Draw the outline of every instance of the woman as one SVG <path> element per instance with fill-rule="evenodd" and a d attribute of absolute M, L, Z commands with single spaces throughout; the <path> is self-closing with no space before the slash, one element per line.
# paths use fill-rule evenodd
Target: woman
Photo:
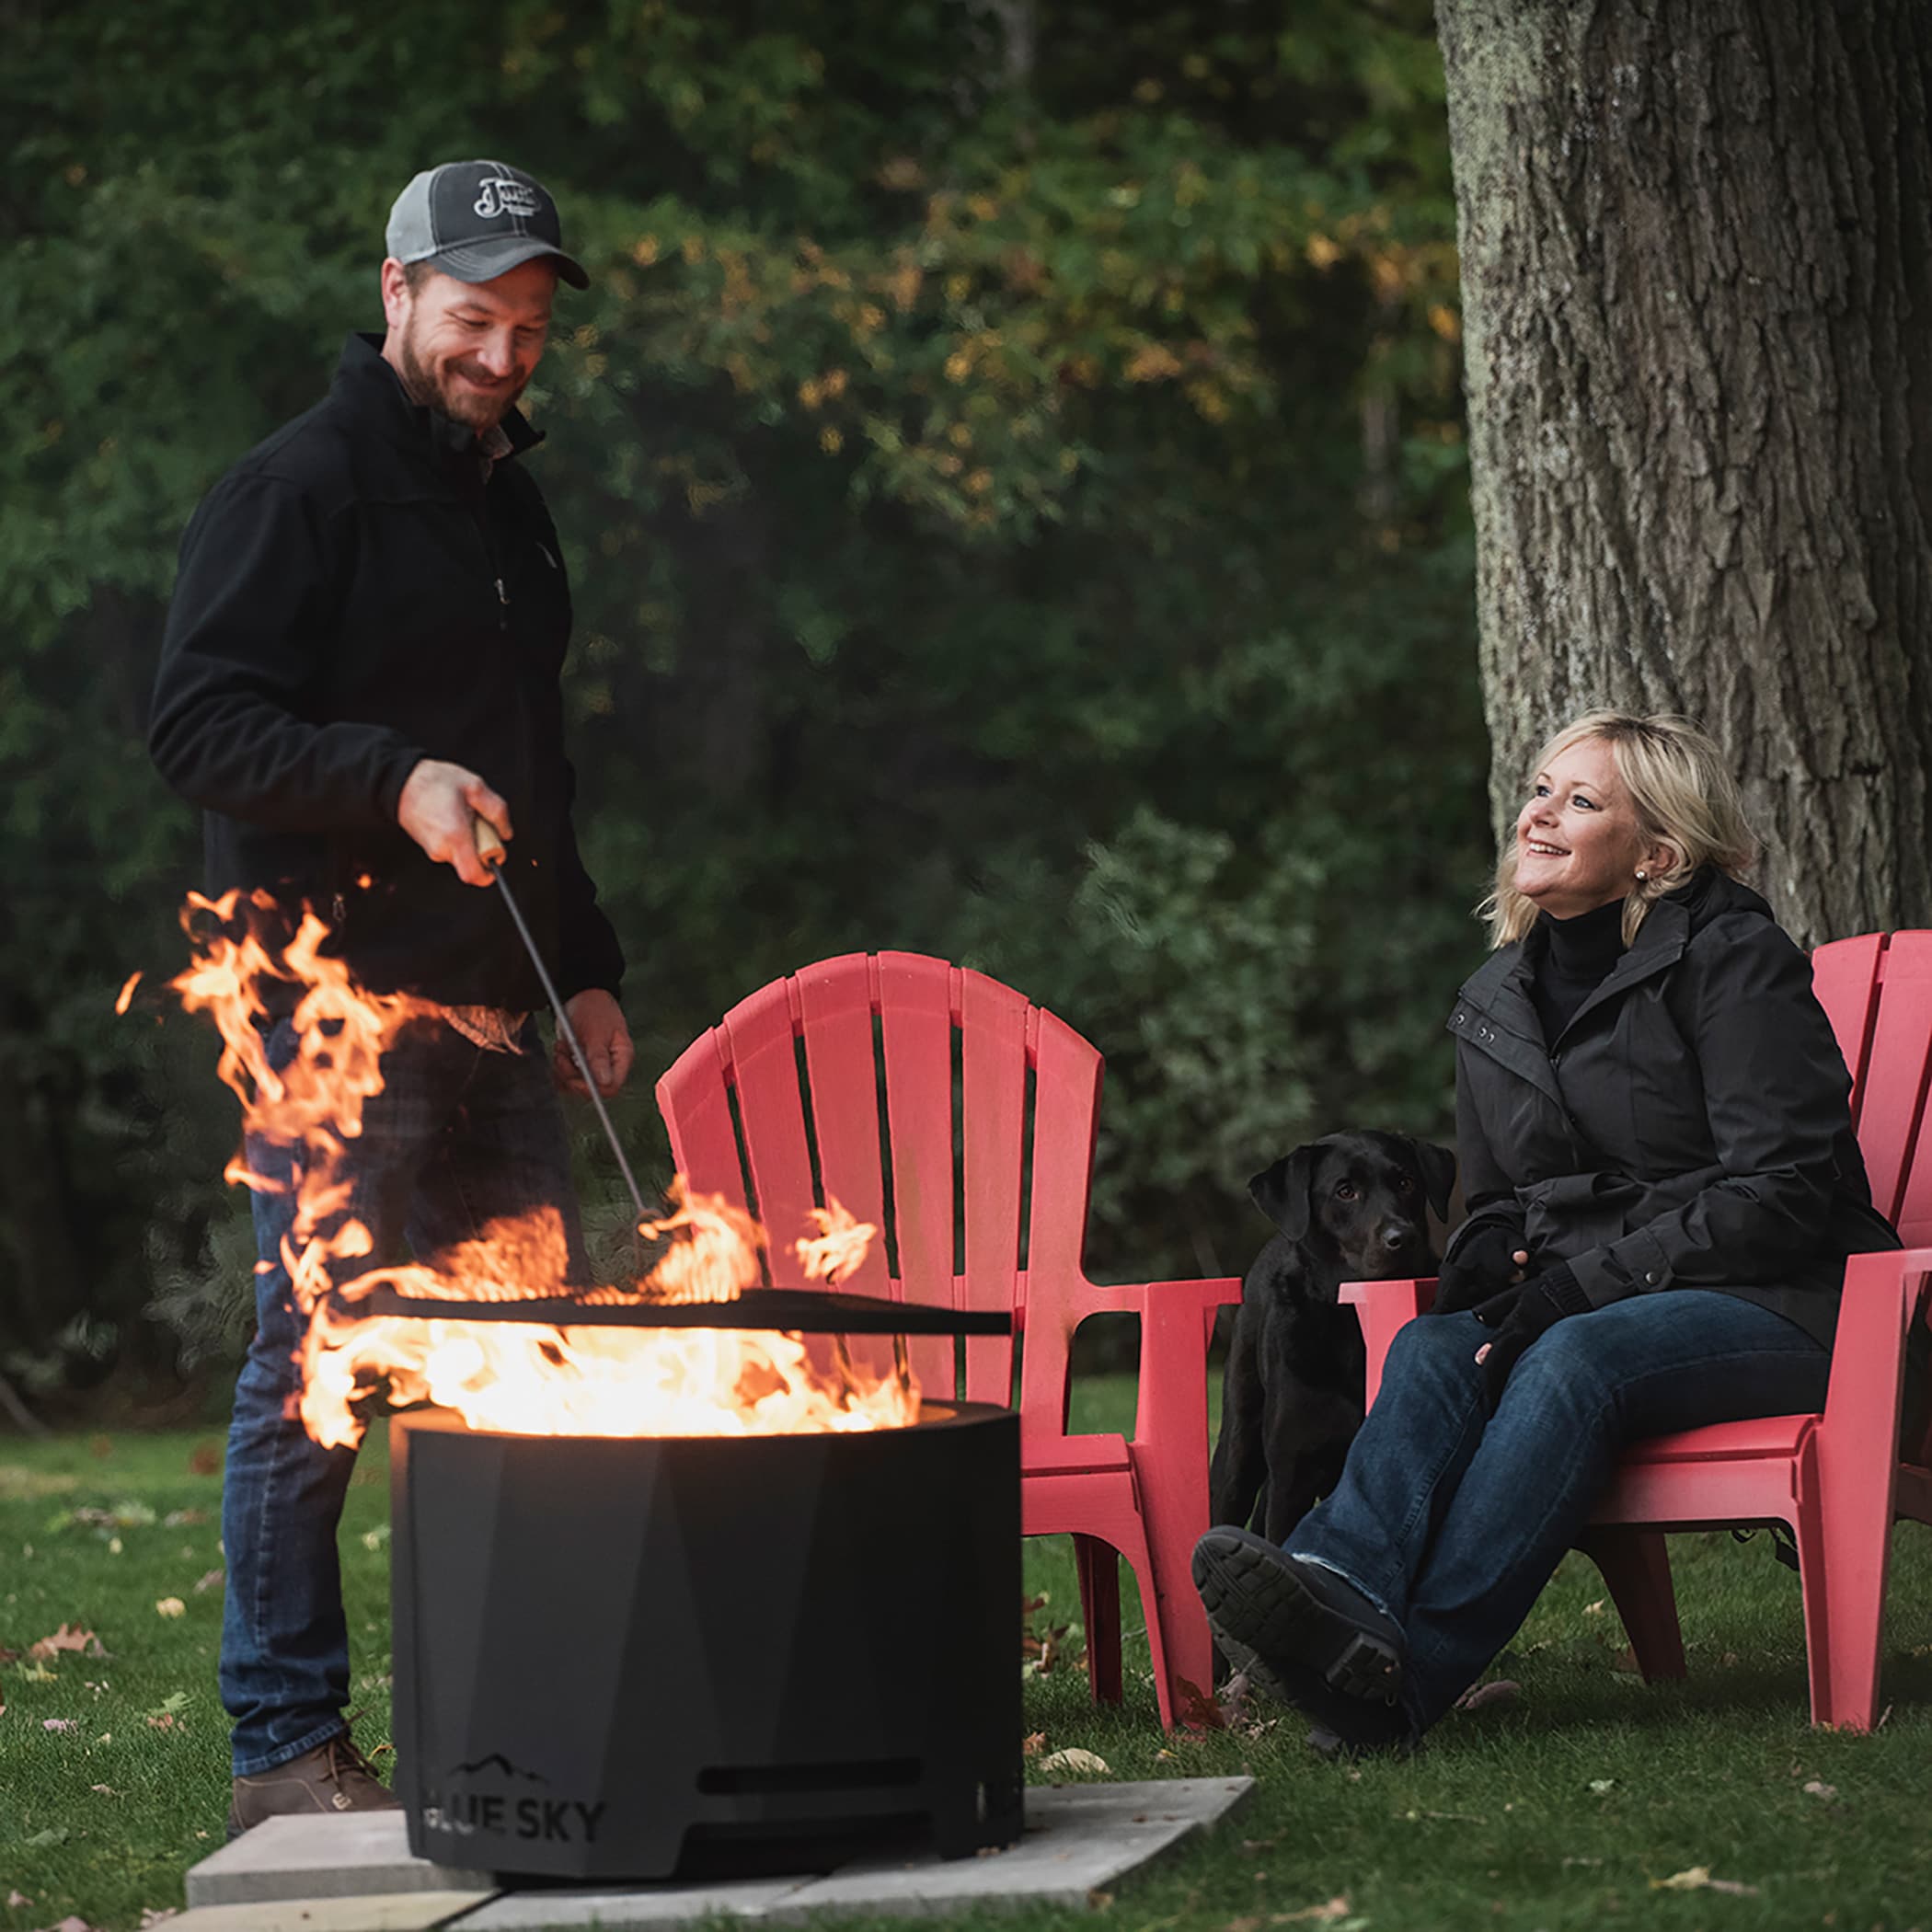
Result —
<path fill-rule="evenodd" d="M 1403 1327 L 1338 1487 L 1278 1547 L 1239 1528 L 1213 1528 L 1195 1548 L 1194 1577 L 1223 1651 L 1354 1750 L 1409 1744 L 1445 1712 L 1514 1632 L 1583 1524 L 1628 1440 L 1661 1432 L 1823 1407 L 1845 1256 L 1899 1243 L 1873 1207 L 1848 1113 L 1848 1077 L 1802 954 L 1738 875 L 1755 857 L 1735 786 L 1711 741 L 1681 719 L 1593 711 L 1545 747 L 1487 907 L 1496 950 L 1462 989 L 1448 1025 L 1456 1041 L 1459 1157 L 1469 1214 L 1447 1247 L 1432 1315 Z"/>

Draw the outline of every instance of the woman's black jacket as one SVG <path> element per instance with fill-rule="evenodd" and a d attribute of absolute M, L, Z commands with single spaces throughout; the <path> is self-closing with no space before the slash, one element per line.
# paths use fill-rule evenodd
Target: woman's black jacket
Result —
<path fill-rule="evenodd" d="M 1478 1227 L 1501 1224 L 1524 1238 L 1535 1270 L 1565 1260 L 1593 1305 L 1660 1289 L 1716 1288 L 1776 1310 L 1827 1345 L 1834 1335 L 1846 1255 L 1900 1245 L 1874 1207 L 1848 1112 L 1849 1078 L 1828 1021 L 1812 991 L 1810 964 L 1754 891 L 1708 868 L 1652 907 L 1632 945 L 1547 1045 L 1528 989 L 1546 940 L 1539 932 L 1498 950 L 1463 986 L 1448 1024 L 1457 1041 L 1458 1146 L 1469 1217 L 1449 1246 L 1452 1252 Z"/>

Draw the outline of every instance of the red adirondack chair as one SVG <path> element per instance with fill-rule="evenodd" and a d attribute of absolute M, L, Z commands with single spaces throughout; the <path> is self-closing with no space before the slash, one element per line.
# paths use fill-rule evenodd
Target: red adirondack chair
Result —
<path fill-rule="evenodd" d="M 1915 1320 L 1932 1320 L 1932 1135 L 1922 1135 L 1932 1048 L 1932 931 L 1864 936 L 1822 946 L 1813 956 L 1814 984 L 1853 1077 L 1853 1111 L 1875 1202 L 1899 1229 L 1905 1249 L 1850 1258 L 1823 1412 L 1721 1424 L 1646 1439 L 1632 1445 L 1579 1545 L 1601 1568 L 1646 1681 L 1686 1674 L 1664 1532 L 1784 1522 L 1794 1534 L 1801 1574 L 1812 1723 L 1868 1731 L 1876 1720 L 1882 1612 L 1892 1524 L 1902 1517 L 1932 1524 L 1932 1422 L 1902 1443 L 1907 1335 Z M 1432 1303 L 1433 1282 L 1351 1282 L 1342 1292 L 1362 1318 L 1368 1353 L 1368 1400 L 1374 1401 L 1394 1332 Z"/>
<path fill-rule="evenodd" d="M 779 1242 L 828 1194 L 886 1232 L 845 1288 L 913 1302 L 1011 1312 L 1020 1349 L 1022 1510 L 1025 1534 L 1072 1534 L 1076 1552 L 1094 1696 L 1121 1696 L 1118 1555 L 1132 1564 L 1145 1611 L 1162 1724 L 1169 1726 L 1193 1708 L 1186 1685 L 1209 1691 L 1212 1643 L 1189 1570 L 1192 1543 L 1208 1525 L 1207 1347 L 1216 1308 L 1239 1298 L 1239 1280 L 1094 1285 L 1080 1267 L 1102 1061 L 1097 1050 L 1055 1017 L 999 983 L 935 958 L 890 952 L 830 959 L 768 985 L 737 1005 L 683 1053 L 656 1087 L 677 1167 L 693 1187 L 753 1208 Z M 1069 1345 L 1080 1319 L 1115 1310 L 1141 1317 L 1141 1362 L 1134 1436 L 1068 1433 Z M 928 1395 L 1008 1405 L 1013 1392 L 1014 1341 L 975 1337 L 963 1342 L 963 1382 L 957 1383 L 952 1340 L 913 1339 L 912 1365 Z"/>

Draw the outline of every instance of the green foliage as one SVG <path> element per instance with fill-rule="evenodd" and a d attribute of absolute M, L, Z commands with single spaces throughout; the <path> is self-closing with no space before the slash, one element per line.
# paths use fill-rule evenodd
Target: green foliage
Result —
<path fill-rule="evenodd" d="M 0 1116 L 40 1122 L 30 1156 L 0 1129 L 0 1323 L 42 1343 L 76 1307 L 121 1316 L 217 1268 L 218 1170 L 236 1127 L 203 1036 L 107 1015 L 128 972 L 165 978 L 182 956 L 171 913 L 194 873 L 195 825 L 145 768 L 141 725 L 178 529 L 212 478 L 321 391 L 344 328 L 376 326 L 375 268 L 386 204 L 416 167 L 458 153 L 502 153 L 545 176 L 595 285 L 561 294 L 554 344 L 527 404 L 550 438 L 535 461 L 569 549 L 580 623 L 569 688 L 585 849 L 633 960 L 627 993 L 646 1081 L 726 1006 L 769 977 L 835 950 L 909 946 L 982 966 L 1055 1007 L 1110 1057 L 1091 1259 L 1112 1276 L 1240 1268 L 1258 1236 L 1244 1179 L 1294 1140 L 1350 1120 L 1444 1132 L 1449 1073 L 1438 1018 L 1478 942 L 1464 914 L 1487 869 L 1441 71 L 1423 0 L 1243 8 L 1043 4 L 1030 10 L 802 0 L 755 10 L 635 0 L 595 11 L 502 0 L 266 15 L 223 0 L 13 8 L 0 122 L 8 131 L 0 332 L 16 428 L 0 462 L 0 811 L 13 919 L 0 948 Z M 662 1142 L 642 1091 L 621 1112 L 644 1167 L 662 1165 Z"/>

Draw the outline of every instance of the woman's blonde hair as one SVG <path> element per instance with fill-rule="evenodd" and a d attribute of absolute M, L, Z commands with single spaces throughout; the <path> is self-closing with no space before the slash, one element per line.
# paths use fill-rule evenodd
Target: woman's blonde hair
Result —
<path fill-rule="evenodd" d="M 1553 736 L 1536 755 L 1532 771 L 1544 770 L 1566 750 L 1584 740 L 1606 742 L 1633 803 L 1643 839 L 1667 847 L 1668 862 L 1634 883 L 1624 903 L 1623 938 L 1629 945 L 1656 900 L 1683 885 L 1706 864 L 1739 878 L 1755 862 L 1760 846 L 1747 822 L 1737 785 L 1727 762 L 1713 741 L 1687 719 L 1673 714 L 1639 715 L 1603 708 L 1584 714 Z M 1523 938 L 1535 920 L 1536 904 L 1515 888 L 1517 841 L 1512 828 L 1502 845 L 1493 891 L 1478 909 L 1489 925 L 1492 947 Z"/>

